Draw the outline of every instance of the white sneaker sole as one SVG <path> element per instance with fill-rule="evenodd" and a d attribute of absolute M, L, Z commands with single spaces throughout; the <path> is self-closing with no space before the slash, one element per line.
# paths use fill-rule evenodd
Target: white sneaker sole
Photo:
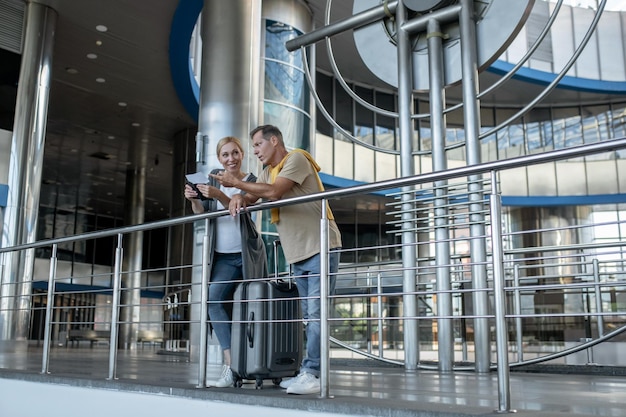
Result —
<path fill-rule="evenodd" d="M 298 387 L 292 386 L 287 389 L 286 393 L 289 394 L 301 395 L 318 394 L 320 391 L 320 387 L 314 387 L 303 389 L 298 389 Z"/>

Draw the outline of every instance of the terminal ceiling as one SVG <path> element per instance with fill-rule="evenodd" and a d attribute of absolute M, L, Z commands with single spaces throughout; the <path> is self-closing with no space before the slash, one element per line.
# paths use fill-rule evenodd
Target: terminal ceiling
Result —
<path fill-rule="evenodd" d="M 185 129 L 195 129 L 195 122 L 179 102 L 170 77 L 168 55 L 169 30 L 178 1 L 159 1 L 156 8 L 154 0 L 49 0 L 48 4 L 58 12 L 40 205 L 63 215 L 72 216 L 76 213 L 97 213 L 102 216 L 123 218 L 124 186 L 127 170 L 133 167 L 133 161 L 128 161 L 128 144 L 134 140 L 147 140 L 149 145 L 146 192 L 146 222 L 169 217 L 171 194 L 164 187 L 172 182 L 172 143 L 175 133 Z M 392 92 L 391 87 L 380 81 L 361 64 L 350 34 L 333 37 L 333 47 L 337 54 L 337 63 L 346 79 Z M 522 89 L 516 81 L 511 81 L 494 96 L 482 102 L 496 100 L 501 104 L 524 104 L 531 100 L 541 88 L 525 84 Z M 564 91 L 553 95 L 541 105 L 561 102 L 606 100 L 604 97 L 583 96 Z M 333 1 L 332 20 L 336 21 L 351 15 L 352 1 Z M 325 0 L 306 1 L 314 14 L 317 28 L 323 25 Z M 317 46 L 317 63 L 319 70 L 332 74 L 325 47 L 322 41 Z M 452 103 L 461 99 L 460 88 L 448 88 L 446 96 Z M 336 209 L 349 211 L 360 202 L 340 201 Z M 484 73 L 481 77 L 481 85 L 488 85 L 496 79 L 495 75 Z M 107 32 L 97 32 L 97 25 L 107 25 Z M 87 54 L 97 54 L 97 59 L 89 59 Z"/>

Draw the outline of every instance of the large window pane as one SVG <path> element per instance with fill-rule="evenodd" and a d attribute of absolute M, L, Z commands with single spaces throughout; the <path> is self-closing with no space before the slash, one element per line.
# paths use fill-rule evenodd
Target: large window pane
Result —
<path fill-rule="evenodd" d="M 322 104 L 328 113 L 332 116 L 333 114 L 333 78 L 324 74 L 317 72 L 316 77 L 315 86 L 317 94 Z M 317 131 L 327 136 L 332 137 L 333 128 L 331 124 L 318 108 L 316 115 L 316 127 Z"/>
<path fill-rule="evenodd" d="M 310 123 L 309 117 L 297 110 L 292 108 L 273 103 L 266 102 L 264 110 L 265 118 L 265 123 L 277 126 L 282 132 L 285 143 L 288 148 L 301 148 L 309 151 L 310 143 L 309 137 Z"/>
<path fill-rule="evenodd" d="M 302 71 L 294 67 L 279 62 L 271 61 L 266 61 L 265 70 L 265 99 L 293 105 L 308 112 L 309 104 L 308 86 Z"/>
<path fill-rule="evenodd" d="M 301 34 L 302 33 L 292 27 L 276 21 L 268 20 L 266 22 L 266 37 L 265 54 L 266 58 L 280 61 L 288 63 L 296 67 L 302 67 L 301 49 L 289 53 L 285 47 L 285 43 Z"/>
<path fill-rule="evenodd" d="M 387 149 L 398 149 L 396 139 L 396 119 L 391 117 L 376 115 L 376 120 L 375 143 L 379 147 Z M 394 95 L 381 92 L 375 92 L 375 103 L 377 107 L 391 111 L 396 111 L 395 99 Z"/>
<path fill-rule="evenodd" d="M 336 102 L 335 113 L 335 119 L 338 124 L 347 131 L 352 134 L 354 134 L 353 107 L 353 100 L 338 82 L 335 82 L 335 98 Z"/>
<path fill-rule="evenodd" d="M 373 144 L 374 136 L 374 112 L 364 107 L 364 106 L 355 104 L 355 136 L 369 144 Z M 360 97 L 369 103 L 373 103 L 373 90 L 359 87 L 355 87 L 355 93 Z"/>

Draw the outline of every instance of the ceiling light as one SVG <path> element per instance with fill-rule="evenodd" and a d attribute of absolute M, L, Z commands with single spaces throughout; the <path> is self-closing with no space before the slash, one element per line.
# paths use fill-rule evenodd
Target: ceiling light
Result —
<path fill-rule="evenodd" d="M 101 77 L 97 77 L 99 78 L 96 78 L 96 82 L 100 83 L 104 83 L 107 81 L 103 78 Z"/>
<path fill-rule="evenodd" d="M 125 102 L 118 102 L 118 106 L 122 107 L 126 107 L 127 105 L 127 103 Z"/>
<path fill-rule="evenodd" d="M 78 72 L 78 70 L 74 68 L 70 67 L 66 67 L 68 68 L 65 68 L 66 72 L 70 74 L 77 74 Z"/>
<path fill-rule="evenodd" d="M 103 44 L 101 40 L 97 40 L 96 43 L 97 46 L 101 46 Z"/>
<path fill-rule="evenodd" d="M 96 28 L 97 31 L 102 32 L 106 32 L 108 31 L 108 27 L 104 25 L 97 25 Z"/>
<path fill-rule="evenodd" d="M 140 123 L 136 122 L 134 122 L 131 124 L 133 127 L 137 127 L 141 126 Z"/>
<path fill-rule="evenodd" d="M 112 140 L 116 138 L 114 137 L 116 136 L 110 135 L 109 134 L 108 139 Z"/>
<path fill-rule="evenodd" d="M 93 53 L 89 53 L 86 55 L 88 59 L 97 59 L 97 54 Z"/>

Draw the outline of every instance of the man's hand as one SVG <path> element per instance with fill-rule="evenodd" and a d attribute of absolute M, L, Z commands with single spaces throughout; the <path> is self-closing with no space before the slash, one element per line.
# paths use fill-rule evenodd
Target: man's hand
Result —
<path fill-rule="evenodd" d="M 242 181 L 234 175 L 227 171 L 223 171 L 216 174 L 208 174 L 213 178 L 219 182 L 222 185 L 226 187 L 236 187 Z"/>
<path fill-rule="evenodd" d="M 235 194 L 231 199 L 229 205 L 229 211 L 232 216 L 235 216 L 243 210 L 245 210 L 246 204 L 246 202 L 242 194 Z"/>

